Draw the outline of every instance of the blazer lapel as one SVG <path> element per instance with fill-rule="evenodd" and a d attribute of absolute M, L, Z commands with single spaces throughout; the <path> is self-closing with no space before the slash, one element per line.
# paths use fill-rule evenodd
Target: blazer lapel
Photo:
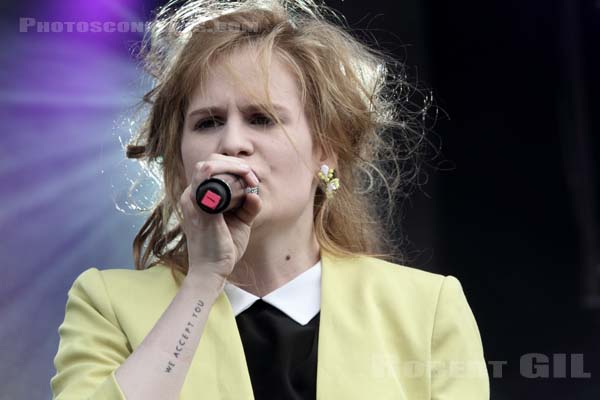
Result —
<path fill-rule="evenodd" d="M 395 354 L 389 346 L 388 335 L 380 318 L 381 310 L 379 288 L 371 284 L 373 275 L 378 273 L 375 259 L 360 257 L 338 257 L 326 252 L 322 252 L 321 308 L 317 372 L 317 400 L 374 398 L 381 399 L 403 399 L 407 398 L 397 377 L 387 375 L 386 370 L 386 359 Z"/>
<path fill-rule="evenodd" d="M 369 306 L 360 299 L 373 297 L 361 283 L 360 275 L 365 269 L 360 269 L 361 263 L 351 258 L 339 258 L 321 249 L 321 309 L 318 338 L 317 387 L 317 400 L 329 400 L 335 398 L 366 398 L 379 391 L 374 389 L 372 358 L 374 350 L 380 350 L 376 344 L 373 348 L 367 341 L 366 332 L 372 331 L 375 327 L 364 326 L 369 323 L 361 316 Z M 182 391 L 185 399 L 195 398 L 199 395 L 209 399 L 254 400 L 250 377 L 241 339 L 233 311 L 225 292 L 221 292 L 211 310 L 206 326 Z M 385 393 L 385 387 L 378 388 Z"/>
<path fill-rule="evenodd" d="M 364 370 L 364 356 L 360 351 L 360 338 L 354 335 L 360 328 L 355 325 L 362 323 L 352 314 L 361 311 L 354 308 L 351 301 L 353 290 L 351 277 L 353 272 L 351 259 L 341 259 L 323 251 L 321 253 L 322 266 L 321 289 L 321 308 L 319 332 L 317 372 L 317 400 L 326 400 L 336 398 L 370 398 L 369 393 L 361 393 L 361 387 L 357 385 L 356 377 Z"/>

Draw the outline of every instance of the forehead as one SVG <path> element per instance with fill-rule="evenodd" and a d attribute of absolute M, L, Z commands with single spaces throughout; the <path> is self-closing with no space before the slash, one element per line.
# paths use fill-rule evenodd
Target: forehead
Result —
<path fill-rule="evenodd" d="M 266 104 L 268 99 L 265 90 L 268 90 L 272 103 L 278 103 L 293 111 L 299 109 L 300 103 L 299 91 L 297 85 L 297 79 L 288 66 L 275 54 L 271 58 L 267 70 L 268 75 L 263 75 L 260 65 L 261 61 L 255 53 L 248 49 L 238 51 L 230 55 L 223 57 L 212 64 L 205 80 L 199 83 L 193 90 L 190 103 L 190 108 L 195 108 L 211 106 L 224 106 L 231 101 L 242 106 L 255 103 Z M 266 88 L 265 83 L 269 84 Z"/>

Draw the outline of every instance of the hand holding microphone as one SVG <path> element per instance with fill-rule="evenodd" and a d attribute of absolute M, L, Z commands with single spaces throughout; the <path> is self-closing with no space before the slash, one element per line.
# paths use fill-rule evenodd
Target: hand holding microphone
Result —
<path fill-rule="evenodd" d="M 245 162 L 237 158 L 214 153 L 209 156 L 208 160 L 195 164 L 191 181 L 182 194 L 179 202 L 183 215 L 182 228 L 186 236 L 189 267 L 188 274 L 203 279 L 218 279 L 224 283 L 246 250 L 252 225 L 261 208 L 261 200 L 257 192 L 259 182 L 252 170 Z"/>
<path fill-rule="evenodd" d="M 201 183 L 197 188 L 195 194 L 197 205 L 204 211 L 210 214 L 224 213 L 239 208 L 244 202 L 246 193 L 259 193 L 259 187 L 248 187 L 242 180 L 240 176 L 232 174 L 217 174 Z"/>

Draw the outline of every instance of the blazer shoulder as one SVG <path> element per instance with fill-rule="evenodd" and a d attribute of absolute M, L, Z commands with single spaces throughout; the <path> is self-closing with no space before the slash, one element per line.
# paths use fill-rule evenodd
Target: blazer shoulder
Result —
<path fill-rule="evenodd" d="M 459 279 L 452 275 L 446 275 L 435 273 L 373 257 L 363 256 L 353 264 L 359 272 L 355 275 L 363 283 L 368 283 L 372 290 L 382 296 L 386 294 L 395 301 L 399 299 L 410 300 L 410 304 L 418 304 L 435 312 L 440 301 L 444 302 L 449 301 L 461 303 L 466 303 L 466 297 Z"/>
<path fill-rule="evenodd" d="M 377 283 L 390 282 L 397 286 L 401 286 L 427 292 L 431 291 L 438 292 L 446 278 L 455 278 L 450 275 L 446 276 L 438 273 L 431 272 L 401 264 L 396 263 L 374 257 L 366 256 L 362 256 L 359 263 L 362 273 L 377 281 Z"/>
<path fill-rule="evenodd" d="M 178 290 L 178 284 L 173 277 L 170 268 L 159 264 L 151 268 L 144 270 L 123 269 L 117 268 L 99 269 L 96 267 L 91 267 L 82 272 L 74 281 L 71 290 L 82 290 L 91 295 L 101 293 L 111 298 L 130 297 L 144 297 L 147 293 L 149 296 L 162 294 L 169 295 Z M 184 276 L 179 271 L 175 273 Z"/>

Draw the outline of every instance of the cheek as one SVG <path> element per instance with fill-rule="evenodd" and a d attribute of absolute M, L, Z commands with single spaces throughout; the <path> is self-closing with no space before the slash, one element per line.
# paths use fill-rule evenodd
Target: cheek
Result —
<path fill-rule="evenodd" d="M 309 163 L 312 161 L 307 159 L 304 162 L 288 142 L 284 149 L 282 145 L 278 149 L 274 149 L 271 153 L 275 157 L 269 157 L 269 161 L 273 183 L 278 189 L 278 196 L 282 196 L 287 199 L 291 198 L 304 199 L 304 194 L 308 195 L 311 191 L 316 171 L 310 171 L 305 163 Z M 303 151 L 308 154 L 311 148 L 305 143 L 298 143 L 299 151 Z"/>
<path fill-rule="evenodd" d="M 276 187 L 274 188 L 279 198 L 283 199 L 287 202 L 304 202 L 308 196 L 310 196 L 313 178 L 305 166 L 300 161 L 290 166 L 289 158 L 284 165 L 280 165 L 278 169 L 273 169 L 273 178 L 272 182 Z"/>
<path fill-rule="evenodd" d="M 200 151 L 202 148 L 206 148 L 206 146 L 202 146 L 198 143 L 190 140 L 188 136 L 184 134 L 182 139 L 181 150 L 181 156 L 184 169 L 185 173 L 186 181 L 189 184 L 193 175 L 195 171 L 195 167 L 196 163 L 206 158 L 204 154 Z"/>
<path fill-rule="evenodd" d="M 181 154 L 182 160 L 186 181 L 189 184 L 191 178 L 193 161 L 190 159 L 190 155 L 182 148 Z"/>

